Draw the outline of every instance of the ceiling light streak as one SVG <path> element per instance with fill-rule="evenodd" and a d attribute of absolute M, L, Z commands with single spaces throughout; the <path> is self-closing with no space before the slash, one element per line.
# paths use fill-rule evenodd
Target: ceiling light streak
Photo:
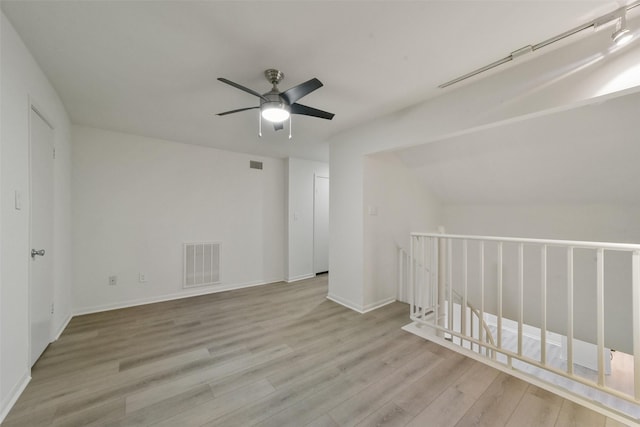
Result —
<path fill-rule="evenodd" d="M 482 67 L 442 84 L 437 87 L 441 88 L 445 88 L 452 85 L 492 69 L 515 59 L 525 54 L 530 53 L 571 36 L 589 28 L 593 28 L 596 30 L 616 19 L 621 19 L 630 10 L 640 5 L 640 0 L 634 2 L 620 8 L 615 11 L 597 18 L 589 22 L 574 28 L 555 36 L 534 45 L 528 45 L 511 53 L 507 56 L 488 65 Z"/>
<path fill-rule="evenodd" d="M 548 73 L 542 75 L 534 81 L 529 81 L 527 85 L 507 100 L 502 102 L 499 106 L 485 111 L 484 116 L 491 117 L 497 112 L 507 108 L 512 108 L 524 99 L 528 99 L 532 96 L 548 87 L 569 77 L 599 62 L 606 57 L 604 53 L 596 53 L 584 59 L 574 62 L 552 72 Z"/>

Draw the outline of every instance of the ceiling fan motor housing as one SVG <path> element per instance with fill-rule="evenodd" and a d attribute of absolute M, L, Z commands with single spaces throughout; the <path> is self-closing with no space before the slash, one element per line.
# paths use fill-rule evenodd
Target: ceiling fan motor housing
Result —
<path fill-rule="evenodd" d="M 265 76 L 270 83 L 274 86 L 275 86 L 281 82 L 284 78 L 284 73 L 278 70 L 274 69 L 268 69 L 266 70 L 265 71 Z"/>
<path fill-rule="evenodd" d="M 276 86 L 284 79 L 284 73 L 276 69 L 267 69 L 264 73 L 266 78 L 273 86 L 272 90 L 262 95 L 266 99 L 260 99 L 260 107 L 261 111 L 273 108 L 285 110 L 290 113 L 290 105 L 280 96 L 280 92 Z"/>
<path fill-rule="evenodd" d="M 290 111 L 290 107 L 282 97 L 281 98 L 279 92 L 273 90 L 262 95 L 268 100 L 260 99 L 260 109 L 274 108 L 278 108 L 283 109 Z"/>

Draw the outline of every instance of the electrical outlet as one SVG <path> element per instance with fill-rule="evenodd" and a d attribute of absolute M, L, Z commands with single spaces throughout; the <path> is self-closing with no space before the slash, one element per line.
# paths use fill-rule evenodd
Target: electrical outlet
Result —
<path fill-rule="evenodd" d="M 109 284 L 110 286 L 114 286 L 117 285 L 117 276 L 109 276 Z"/>
<path fill-rule="evenodd" d="M 145 283 L 147 282 L 147 278 L 145 273 L 141 272 L 139 274 L 139 282 L 141 283 Z"/>

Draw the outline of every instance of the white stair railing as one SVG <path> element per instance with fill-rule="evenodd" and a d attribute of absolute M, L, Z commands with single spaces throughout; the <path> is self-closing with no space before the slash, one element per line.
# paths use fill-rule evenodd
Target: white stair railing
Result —
<path fill-rule="evenodd" d="M 489 325 L 480 310 L 475 307 L 469 300 L 466 303 L 467 310 L 459 309 L 459 321 L 461 326 L 464 321 L 469 327 L 469 335 L 481 341 L 490 344 L 484 348 L 484 350 L 488 357 L 495 358 L 495 353 L 490 349 L 496 345 L 493 335 Z M 454 304 L 456 304 L 463 308 L 463 298 L 459 293 L 454 290 L 453 295 Z M 474 328 L 474 320 L 475 318 L 478 324 L 477 334 Z M 478 346 L 476 351 L 481 352 L 483 348 Z M 474 349 L 473 345 L 469 345 L 472 352 Z M 467 324 L 467 314 L 469 321 Z"/>
<path fill-rule="evenodd" d="M 576 391 L 576 386 L 558 390 L 561 381 L 542 379 L 549 389 L 625 422 L 639 423 L 640 417 L 640 245 L 611 243 L 454 235 L 430 233 L 411 233 L 408 279 L 411 320 L 420 328 L 427 326 L 433 331 L 435 340 L 449 347 L 456 342 L 459 351 L 509 372 L 517 372 L 520 377 L 536 377 L 535 383 L 540 385 L 541 372 L 545 372 L 614 398 L 594 398 L 591 392 Z M 605 280 L 605 258 L 611 253 L 624 253 L 623 262 L 616 265 L 629 283 L 620 283 L 620 277 L 616 277 L 616 288 L 624 287 L 633 300 L 629 302 L 633 322 L 629 327 L 628 339 L 633 359 L 633 391 L 622 391 L 607 384 L 608 339 L 605 335 L 605 302 L 607 287 Z M 586 311 L 595 314 L 595 326 L 588 334 L 598 356 L 593 378 L 574 372 L 574 345 L 576 326 L 580 326 L 582 340 L 585 336 L 583 320 Z M 566 338 L 566 360 L 561 366 L 548 352 L 553 346 L 550 336 Z M 558 269 L 562 269 L 564 307 L 562 316 L 567 320 L 558 328 L 558 301 L 550 300 L 550 290 L 558 294 Z M 576 302 L 585 282 L 594 283 L 595 307 L 577 307 Z M 525 322 L 525 307 L 530 318 L 531 307 L 525 296 L 536 295 L 539 306 L 535 327 Z M 539 348 L 531 353 L 532 344 L 525 332 L 533 329 L 539 334 L 534 343 Z M 595 266 L 584 264 L 585 252 L 595 255 Z M 495 337 L 487 323 L 488 318 L 494 323 Z M 474 321 L 466 316 L 476 317 L 480 326 L 474 330 Z M 577 263 L 574 258 L 579 250 L 582 262 Z"/>
<path fill-rule="evenodd" d="M 410 287 L 409 276 L 409 271 L 411 263 L 409 255 L 405 249 L 399 246 L 396 246 L 397 260 L 397 289 L 396 300 L 405 303 L 409 303 L 410 299 L 409 292 Z"/>
<path fill-rule="evenodd" d="M 424 276 L 429 274 L 429 266 L 415 257 L 413 263 L 408 253 L 402 248 L 397 246 L 397 301 L 410 303 L 410 292 L 411 288 L 410 283 L 409 270 L 413 268 L 413 274 L 417 276 L 418 272 Z M 495 345 L 494 337 L 488 324 L 483 317 L 482 312 L 469 301 L 467 301 L 466 305 L 469 314 L 471 335 L 474 336 L 474 318 L 478 325 L 478 338 L 491 344 Z M 416 310 L 416 314 L 427 318 L 432 315 L 434 315 L 434 311 L 429 307 L 429 302 L 424 302 L 424 310 L 422 304 L 419 310 Z M 454 299 L 458 304 L 462 305 L 462 296 L 454 291 Z M 460 318 L 460 323 L 467 320 Z M 461 309 L 459 313 L 464 313 Z M 493 355 L 493 351 L 489 354 Z"/>

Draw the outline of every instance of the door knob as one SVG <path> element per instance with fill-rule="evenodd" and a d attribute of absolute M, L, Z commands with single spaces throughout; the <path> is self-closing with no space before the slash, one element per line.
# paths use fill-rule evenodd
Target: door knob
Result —
<path fill-rule="evenodd" d="M 38 250 L 34 249 L 32 249 L 31 252 L 31 257 L 35 259 L 36 256 L 44 256 L 45 254 L 45 249 Z"/>

